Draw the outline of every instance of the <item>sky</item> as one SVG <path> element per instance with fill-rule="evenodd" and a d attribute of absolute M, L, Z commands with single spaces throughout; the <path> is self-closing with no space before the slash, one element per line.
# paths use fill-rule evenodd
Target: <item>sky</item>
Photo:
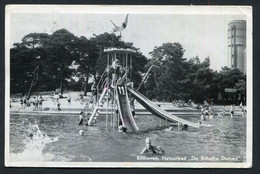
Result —
<path fill-rule="evenodd" d="M 247 16 L 238 14 L 234 15 L 225 15 L 221 14 L 203 15 L 195 14 L 191 15 L 187 14 L 131 14 L 130 12 L 126 29 L 122 33 L 122 40 L 133 43 L 135 47 L 139 48 L 142 53 L 149 58 L 151 57 L 149 54 L 155 46 L 159 46 L 167 42 L 179 42 L 183 47 L 185 52 L 183 57 L 188 59 L 197 56 L 203 61 L 207 57 L 209 57 L 211 62 L 211 68 L 215 70 L 220 70 L 222 66 L 227 66 L 227 35 L 228 23 L 233 20 L 245 20 Z M 64 28 L 71 32 L 77 36 L 84 36 L 88 38 L 105 32 L 112 33 L 113 26 L 110 21 L 111 20 L 117 25 L 121 25 L 125 18 L 126 14 L 91 14 L 75 13 L 71 14 L 47 13 L 15 13 L 10 15 L 10 47 L 13 47 L 13 43 L 21 42 L 22 38 L 29 33 L 46 33 L 51 34 L 56 30 Z"/>

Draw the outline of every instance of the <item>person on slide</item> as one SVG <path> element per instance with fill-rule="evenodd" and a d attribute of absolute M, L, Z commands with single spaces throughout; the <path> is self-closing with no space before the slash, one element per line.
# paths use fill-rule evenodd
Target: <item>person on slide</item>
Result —
<path fill-rule="evenodd" d="M 151 145 L 151 140 L 150 138 L 146 138 L 145 143 L 146 143 L 146 147 L 142 150 L 140 154 L 154 154 L 163 155 L 165 153 L 163 149 L 159 146 L 156 147 L 156 146 Z"/>
<path fill-rule="evenodd" d="M 125 126 L 121 125 L 118 127 L 119 132 L 121 132 L 126 133 L 127 129 Z"/>
<path fill-rule="evenodd" d="M 112 75 L 112 82 L 111 87 L 114 88 L 116 84 L 117 79 L 119 75 L 120 68 L 119 59 L 117 59 L 113 61 L 112 64 L 112 68 L 114 71 Z"/>
<path fill-rule="evenodd" d="M 120 118 L 119 120 L 119 124 L 118 131 L 121 132 L 126 133 L 127 129 L 127 127 L 122 124 L 122 120 Z M 116 108 L 116 116 L 117 114 L 118 116 L 119 112 Z"/>
<path fill-rule="evenodd" d="M 117 82 L 117 87 L 120 95 L 125 95 L 124 82 L 122 78 L 120 76 Z"/>

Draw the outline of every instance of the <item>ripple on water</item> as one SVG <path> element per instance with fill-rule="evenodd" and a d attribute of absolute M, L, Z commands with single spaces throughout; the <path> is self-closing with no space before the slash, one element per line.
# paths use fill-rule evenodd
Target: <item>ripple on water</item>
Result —
<path fill-rule="evenodd" d="M 145 138 L 150 137 L 154 145 L 161 146 L 169 156 L 186 155 L 190 156 L 193 155 L 197 156 L 204 155 L 241 155 L 240 161 L 245 160 L 246 134 L 246 119 L 241 117 L 231 119 L 230 117 L 218 117 L 204 123 L 212 125 L 213 127 L 197 129 L 191 128 L 187 131 L 179 131 L 175 125 L 173 131 L 166 130 L 170 125 L 170 123 L 160 119 L 152 116 L 139 116 L 137 120 L 137 124 L 141 131 L 136 134 L 124 134 L 110 128 L 106 131 L 105 117 L 98 117 L 98 123 L 94 126 L 89 127 L 83 126 L 78 126 L 78 116 L 67 117 L 57 116 L 12 116 L 10 120 L 10 159 L 13 161 L 117 161 L 121 162 L 126 161 L 136 161 L 136 157 L 145 146 Z M 35 140 L 28 139 L 29 131 L 37 126 L 38 138 L 34 134 Z M 200 118 L 192 117 L 187 119 L 194 122 L 198 122 Z M 84 137 L 78 134 L 79 130 L 83 130 L 85 133 Z M 28 155 L 33 153 L 34 155 Z"/>

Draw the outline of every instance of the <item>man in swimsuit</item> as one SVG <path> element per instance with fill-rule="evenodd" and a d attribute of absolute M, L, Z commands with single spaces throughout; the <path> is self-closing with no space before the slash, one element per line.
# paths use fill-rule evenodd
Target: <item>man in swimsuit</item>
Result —
<path fill-rule="evenodd" d="M 144 148 L 140 154 L 155 154 L 162 155 L 164 154 L 164 150 L 162 150 L 160 146 L 156 146 L 158 147 L 151 145 L 151 140 L 150 138 L 146 138 L 145 143 L 146 143 L 146 147 Z"/>

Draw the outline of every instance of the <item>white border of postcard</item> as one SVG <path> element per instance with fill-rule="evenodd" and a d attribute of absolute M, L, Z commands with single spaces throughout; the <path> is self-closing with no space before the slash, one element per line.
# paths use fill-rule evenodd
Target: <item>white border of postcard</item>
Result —
<path fill-rule="evenodd" d="M 10 167 L 84 167 L 88 168 L 101 167 L 124 167 L 128 168 L 137 167 L 155 168 L 153 167 L 164 168 L 205 168 L 248 168 L 252 166 L 252 150 L 253 138 L 252 140 L 253 132 L 252 122 L 253 114 L 253 97 L 252 93 L 253 89 L 252 72 L 253 72 L 252 65 L 252 7 L 248 6 L 192 6 L 194 5 L 186 6 L 140 6 L 126 5 L 122 6 L 110 5 L 7 5 L 5 9 L 5 166 Z M 85 13 L 96 14 L 103 13 L 112 14 L 125 14 L 129 13 L 142 14 L 186 14 L 190 15 L 197 14 L 207 15 L 208 14 L 225 15 L 244 14 L 246 17 L 247 29 L 246 27 L 247 35 L 247 90 L 247 115 L 246 156 L 246 162 L 240 163 L 235 163 L 227 162 L 229 163 L 199 162 L 194 163 L 186 162 L 9 162 L 9 144 L 10 140 L 9 133 L 9 119 L 10 113 L 9 109 L 10 89 L 10 16 L 14 13 L 69 13 Z"/>

